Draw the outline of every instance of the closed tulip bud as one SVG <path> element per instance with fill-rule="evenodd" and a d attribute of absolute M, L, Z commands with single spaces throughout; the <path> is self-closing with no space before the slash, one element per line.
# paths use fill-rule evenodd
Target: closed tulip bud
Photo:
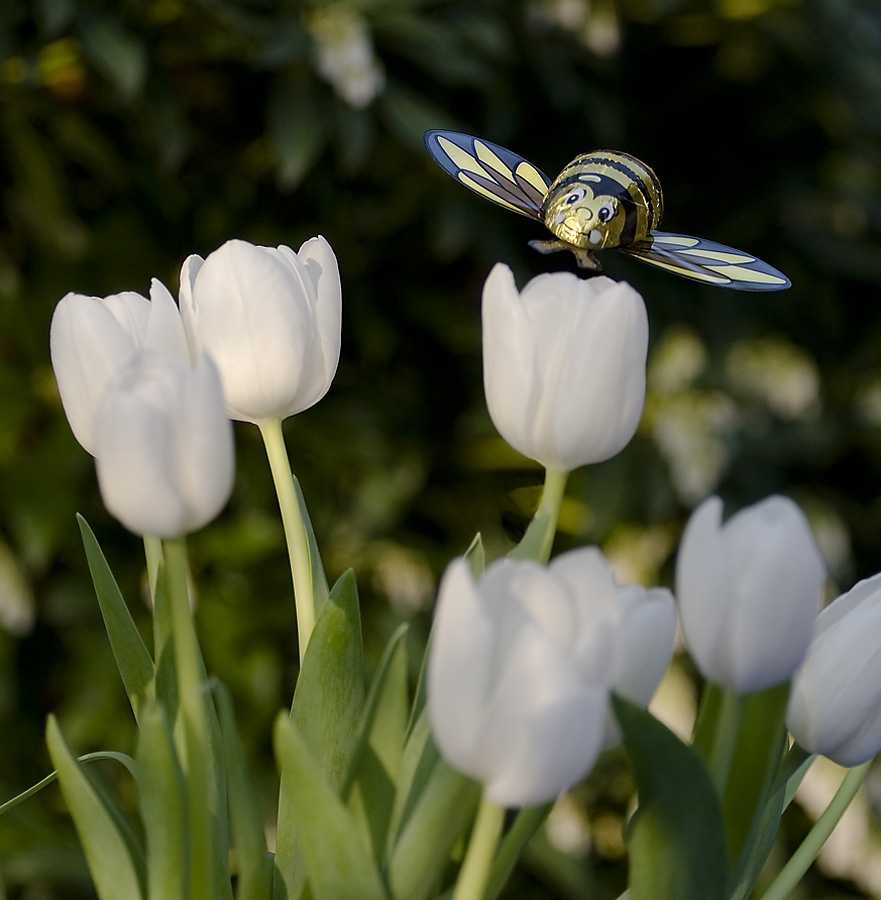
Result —
<path fill-rule="evenodd" d="M 106 389 L 98 411 L 95 431 L 97 476 L 102 497 L 108 510 L 131 531 L 144 536 L 173 538 L 200 528 L 216 516 L 229 498 L 234 478 L 234 454 L 232 425 L 225 411 L 219 376 L 211 361 L 204 354 L 195 366 L 154 353 L 142 352 L 115 375 Z"/>
<path fill-rule="evenodd" d="M 183 360 L 188 359 L 187 345 L 179 312 L 171 295 L 162 283 L 155 279 L 151 283 L 150 300 L 134 292 L 127 292 L 100 298 L 70 292 L 57 304 L 50 327 L 50 353 L 63 407 L 75 437 L 88 452 L 95 456 L 95 422 L 97 407 L 109 382 L 118 370 L 127 364 L 140 350 L 147 349 Z"/>
<path fill-rule="evenodd" d="M 566 272 L 539 275 L 518 292 L 510 268 L 497 263 L 485 282 L 482 305 L 484 384 L 489 413 L 500 434 L 514 449 L 546 466 L 569 470 L 613 457 L 631 440 L 644 407 L 648 327 L 646 310 L 641 296 L 626 283 L 617 283 L 605 277 L 581 278 Z"/>
<path fill-rule="evenodd" d="M 822 610 L 815 622 L 812 640 L 805 659 L 793 681 L 787 714 L 787 725 L 795 740 L 809 752 L 824 755 L 843 766 L 858 766 L 881 751 L 881 573 L 860 583 Z"/>
<path fill-rule="evenodd" d="M 620 612 L 613 572 L 598 550 L 581 549 L 558 556 L 547 568 L 530 561 L 501 560 L 491 565 L 480 580 L 476 582 L 465 559 L 451 562 L 441 582 L 428 662 L 428 709 L 436 742 L 444 758 L 458 770 L 483 783 L 487 799 L 500 806 L 533 805 L 551 800 L 586 775 L 601 748 L 615 657 L 615 643 Z"/>
<path fill-rule="evenodd" d="M 722 525 L 722 500 L 712 496 L 694 511 L 685 529 L 676 564 L 676 594 L 685 641 L 700 671 L 708 679 L 742 694 L 763 689 L 790 679 L 804 658 L 821 600 L 826 575 L 825 565 L 803 514 L 796 504 L 783 496 L 773 496 L 743 510 Z"/>
<path fill-rule="evenodd" d="M 646 589 L 636 585 L 626 585 L 619 588 L 618 595 L 621 617 L 612 685 L 613 692 L 632 703 L 645 707 L 653 697 L 672 660 L 676 629 L 676 614 L 674 597 L 671 592 L 663 588 Z M 611 712 L 607 718 L 604 748 L 615 746 L 622 737 Z"/>
<path fill-rule="evenodd" d="M 230 240 L 206 258 L 191 255 L 183 265 L 181 276 L 181 309 L 191 347 L 207 351 L 220 371 L 229 417 L 254 423 L 285 418 L 311 407 L 327 392 L 338 365 L 341 335 L 341 287 L 336 258 L 323 236 L 306 241 L 297 253 L 288 247 L 268 248 L 237 240 Z"/>

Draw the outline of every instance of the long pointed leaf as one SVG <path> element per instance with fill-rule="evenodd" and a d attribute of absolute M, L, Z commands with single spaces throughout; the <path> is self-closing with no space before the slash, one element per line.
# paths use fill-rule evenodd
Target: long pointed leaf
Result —
<path fill-rule="evenodd" d="M 727 857 L 724 827 L 720 805 L 707 770 L 699 756 L 645 710 L 613 696 L 613 706 L 631 761 L 638 791 L 638 807 L 629 827 L 630 867 L 629 900 L 723 900 L 726 877 Z"/>
<path fill-rule="evenodd" d="M 387 900 L 387 895 L 363 833 L 334 790 L 328 785 L 320 768 L 309 752 L 304 738 L 293 721 L 282 713 L 276 720 L 274 732 L 275 750 L 279 765 L 289 786 L 311 895 L 316 900 Z"/>
<path fill-rule="evenodd" d="M 143 642 L 99 545 L 87 522 L 82 516 L 77 516 L 89 566 L 105 626 L 117 666 L 136 719 L 142 704 L 151 694 L 154 671 L 153 661 Z"/>
<path fill-rule="evenodd" d="M 357 590 L 353 574 L 349 570 L 340 577 L 319 616 L 309 642 L 297 684 L 291 710 L 291 717 L 322 774 L 323 780 L 336 792 L 341 788 L 355 742 L 364 700 L 364 686 L 361 626 Z M 300 897 L 304 884 L 301 841 L 294 804 L 294 793 L 288 778 L 283 772 L 280 791 L 275 862 L 275 897 L 294 900 Z"/>
<path fill-rule="evenodd" d="M 438 758 L 394 845 L 389 862 L 387 876 L 394 900 L 425 900 L 436 895 L 438 883 L 449 862 L 452 849 L 463 838 L 474 818 L 480 796 L 480 786 L 454 770 L 443 759 Z"/>
<path fill-rule="evenodd" d="M 64 739 L 54 717 L 49 716 L 46 737 L 51 759 L 57 771 L 61 788 L 75 824 L 89 867 L 98 897 L 102 900 L 143 900 L 146 873 L 143 855 L 135 844 L 118 811 L 112 807 L 71 752 Z"/>
<path fill-rule="evenodd" d="M 248 776 L 243 752 L 236 726 L 231 699 L 225 686 L 218 683 L 215 687 L 222 735 L 228 786 L 231 828 L 238 859 L 237 900 L 268 900 L 271 894 L 272 880 L 272 868 L 259 809 Z"/>
<path fill-rule="evenodd" d="M 190 842 L 187 788 L 176 753 L 167 716 L 162 707 L 155 703 L 149 703 L 142 709 L 137 750 L 139 804 L 147 842 L 148 900 L 166 900 L 173 897 L 185 900 L 190 896 Z"/>
<path fill-rule="evenodd" d="M 381 859 L 395 797 L 395 787 L 403 749 L 408 712 L 407 693 L 407 659 L 403 638 L 407 630 L 404 624 L 394 634 L 386 647 L 377 672 L 373 679 L 359 730 L 358 740 L 352 753 L 349 770 L 342 794 L 356 813 L 370 836 L 376 861 Z"/>

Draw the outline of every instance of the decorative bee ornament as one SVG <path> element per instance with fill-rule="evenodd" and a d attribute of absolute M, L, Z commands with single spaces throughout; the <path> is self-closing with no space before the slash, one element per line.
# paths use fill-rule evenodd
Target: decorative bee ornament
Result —
<path fill-rule="evenodd" d="M 540 221 L 555 235 L 555 240 L 531 241 L 530 245 L 543 253 L 571 249 L 582 269 L 601 270 L 594 251 L 611 248 L 691 280 L 743 291 L 774 291 L 789 288 L 791 283 L 780 271 L 750 255 L 721 244 L 699 238 L 658 231 L 663 209 L 662 187 L 652 170 L 633 156 L 619 151 L 598 151 L 578 156 L 564 168 L 553 182 L 531 163 L 514 153 L 488 141 L 465 134 L 435 129 L 425 133 L 425 144 L 432 158 L 452 177 L 496 204 Z"/>

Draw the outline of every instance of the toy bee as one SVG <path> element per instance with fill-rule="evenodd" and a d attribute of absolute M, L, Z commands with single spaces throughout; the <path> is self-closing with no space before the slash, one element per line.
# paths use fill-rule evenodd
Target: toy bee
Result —
<path fill-rule="evenodd" d="M 662 187 L 653 171 L 633 156 L 619 151 L 597 151 L 578 156 L 552 181 L 531 163 L 510 151 L 483 139 L 451 131 L 431 130 L 424 135 L 429 154 L 449 175 L 494 203 L 544 223 L 556 239 L 530 242 L 530 246 L 543 253 L 571 249 L 582 269 L 601 271 L 594 252 L 611 247 L 652 265 L 693 280 L 742 291 L 775 291 L 790 288 L 790 282 L 781 272 L 747 253 L 705 239 L 658 231 L 663 210 Z"/>

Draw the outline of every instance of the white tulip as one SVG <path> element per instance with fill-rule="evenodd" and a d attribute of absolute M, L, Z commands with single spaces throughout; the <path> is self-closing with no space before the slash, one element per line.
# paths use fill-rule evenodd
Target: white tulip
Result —
<path fill-rule="evenodd" d="M 612 691 L 626 700 L 643 707 L 648 705 L 670 665 L 673 656 L 676 628 L 676 614 L 674 597 L 671 592 L 663 588 L 646 589 L 637 585 L 625 585 L 617 589 L 621 615 L 612 685 Z M 613 746 L 622 740 L 614 715 L 609 711 L 606 724 L 605 748 Z"/>
<path fill-rule="evenodd" d="M 106 508 L 129 529 L 140 535 L 170 539 L 202 527 L 219 513 L 231 494 L 234 475 L 234 456 L 232 424 L 226 415 L 219 376 L 210 359 L 203 355 L 194 368 L 184 362 L 145 350 L 114 375 L 105 391 L 98 410 L 95 431 L 97 479 Z"/>
<path fill-rule="evenodd" d="M 50 325 L 50 353 L 64 410 L 75 437 L 88 452 L 95 456 L 95 423 L 96 411 L 108 383 L 117 371 L 131 360 L 139 350 L 148 349 L 183 360 L 188 358 L 187 345 L 178 309 L 171 295 L 162 283 L 155 279 L 151 283 L 150 300 L 134 292 L 127 292 L 100 298 L 69 292 L 57 305 Z"/>
<path fill-rule="evenodd" d="M 857 766 L 869 760 L 881 750 L 881 573 L 859 583 L 823 610 L 816 619 L 812 640 L 803 664 L 794 677 L 787 713 L 787 725 L 795 740 L 809 752 L 823 755 L 844 766 Z"/>
<path fill-rule="evenodd" d="M 519 452 L 544 464 L 568 470 L 613 457 L 631 440 L 641 417 L 645 396 L 645 375 L 648 333 L 647 313 L 641 296 L 626 283 L 617 283 L 605 277 L 582 278 L 563 272 L 539 275 L 518 292 L 510 268 L 497 263 L 485 282 L 482 307 L 484 383 L 489 414 L 502 437 Z"/>
<path fill-rule="evenodd" d="M 297 253 L 285 246 L 274 248 L 256 246 L 240 240 L 230 240 L 205 259 L 191 255 L 184 263 L 181 274 L 181 309 L 191 349 L 207 351 L 220 371 L 229 417 L 254 423 L 285 418 L 307 409 L 321 399 L 329 388 L 339 361 L 341 332 L 341 286 L 336 258 L 323 236 L 306 241 Z"/>
<path fill-rule="evenodd" d="M 428 708 L 435 740 L 444 758 L 454 767 L 484 784 L 486 798 L 500 806 L 522 806 L 548 802 L 582 778 L 590 769 L 601 747 L 613 673 L 620 608 L 612 569 L 597 550 L 590 548 L 563 553 L 546 568 L 532 561 L 498 560 L 477 583 L 463 558 L 450 564 L 441 582 L 428 662 Z"/>
<path fill-rule="evenodd" d="M 826 575 L 825 566 L 804 515 L 795 503 L 783 496 L 773 496 L 739 512 L 722 525 L 723 502 L 717 497 L 708 498 L 691 516 L 681 541 L 676 568 L 676 594 L 683 631 L 689 651 L 705 678 L 744 694 L 789 680 L 803 660 L 820 603 Z"/>

